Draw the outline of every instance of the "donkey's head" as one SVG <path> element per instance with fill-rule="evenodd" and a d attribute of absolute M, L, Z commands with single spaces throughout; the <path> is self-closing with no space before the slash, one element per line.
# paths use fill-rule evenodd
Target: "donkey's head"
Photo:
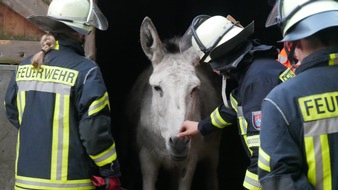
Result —
<path fill-rule="evenodd" d="M 164 138 L 166 147 L 173 159 L 184 159 L 188 154 L 190 146 L 190 142 L 183 139 L 175 138 L 183 121 L 187 119 L 192 120 L 200 120 L 199 101 L 199 90 L 201 82 L 196 73 L 195 66 L 198 64 L 199 58 L 195 51 L 191 49 L 181 53 L 178 47 L 179 38 L 175 37 L 162 43 L 154 26 L 150 18 L 146 17 L 145 18 L 142 23 L 140 31 L 141 46 L 146 55 L 151 62 L 153 67 L 153 71 L 150 77 L 149 83 L 152 89 L 151 111 L 152 117 L 152 125 L 155 126 L 153 130 Z"/>

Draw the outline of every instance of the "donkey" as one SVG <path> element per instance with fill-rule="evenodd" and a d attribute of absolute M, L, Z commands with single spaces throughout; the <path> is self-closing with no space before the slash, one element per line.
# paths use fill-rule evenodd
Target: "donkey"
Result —
<path fill-rule="evenodd" d="M 161 181 L 166 184 L 161 190 L 166 188 L 176 190 L 191 190 L 195 172 L 200 163 L 208 163 L 203 172 L 203 180 L 206 186 L 204 189 L 213 190 L 218 190 L 218 179 L 217 172 L 219 156 L 219 148 L 221 136 L 221 132 L 216 132 L 206 137 L 199 136 L 190 140 L 175 137 L 178 133 L 181 125 L 184 120 L 191 120 L 198 121 L 207 116 L 221 103 L 219 79 L 217 74 L 215 74 L 207 64 L 198 64 L 199 58 L 196 52 L 191 48 L 181 53 L 178 47 L 180 37 L 175 37 L 166 41 L 162 42 L 152 21 L 149 17 L 145 17 L 140 28 L 140 41 L 142 49 L 146 56 L 151 61 L 151 65 L 140 74 L 131 88 L 130 93 L 127 99 L 127 108 L 128 120 L 135 129 L 137 152 L 139 159 L 141 170 L 143 190 L 155 190 L 160 182 L 160 171 L 166 171 L 170 177 Z"/>

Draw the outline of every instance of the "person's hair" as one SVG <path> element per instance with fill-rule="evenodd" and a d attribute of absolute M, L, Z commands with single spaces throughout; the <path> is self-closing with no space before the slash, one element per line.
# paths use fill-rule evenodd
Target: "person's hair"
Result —
<path fill-rule="evenodd" d="M 306 39 L 315 43 L 316 40 L 320 41 L 324 46 L 329 47 L 337 47 L 338 45 L 338 35 L 337 37 L 338 31 L 338 27 L 330 27 L 325 29 L 324 29 L 306 38 Z M 314 43 L 313 45 L 315 45 Z"/>
<path fill-rule="evenodd" d="M 35 68 L 36 68 L 40 67 L 43 63 L 44 57 L 50 50 L 55 48 L 55 38 L 53 34 L 49 32 L 45 34 L 41 37 L 40 43 L 41 45 L 41 50 L 32 57 L 31 62 L 32 66 Z"/>

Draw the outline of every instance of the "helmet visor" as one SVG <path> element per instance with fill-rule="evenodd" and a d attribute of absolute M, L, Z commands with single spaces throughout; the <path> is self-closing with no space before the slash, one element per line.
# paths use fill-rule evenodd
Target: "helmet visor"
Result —
<path fill-rule="evenodd" d="M 98 29 L 102 30 L 106 30 L 108 27 L 108 22 L 106 18 L 98 7 L 93 1 L 94 0 L 89 0 L 90 2 L 90 11 L 87 18 L 86 23 L 88 25 L 96 27 Z"/>
<path fill-rule="evenodd" d="M 276 1 L 275 5 L 273 6 L 272 10 L 269 15 L 266 21 L 265 26 L 265 27 L 269 27 L 275 25 L 279 23 L 281 19 L 280 16 L 280 10 L 279 12 L 280 7 L 279 4 L 280 6 L 280 1 Z"/>
<path fill-rule="evenodd" d="M 200 15 L 196 17 L 195 17 L 192 22 L 188 29 L 185 33 L 181 38 L 179 42 L 180 53 L 181 52 L 183 52 L 190 48 L 192 45 L 192 37 L 193 39 L 193 36 L 201 50 L 206 49 L 199 39 L 197 35 L 196 34 L 196 29 L 206 20 L 211 17 L 208 15 Z"/>

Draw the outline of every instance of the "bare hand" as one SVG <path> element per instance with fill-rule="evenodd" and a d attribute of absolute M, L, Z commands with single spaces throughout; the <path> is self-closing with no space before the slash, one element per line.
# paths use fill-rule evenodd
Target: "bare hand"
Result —
<path fill-rule="evenodd" d="M 185 138 L 189 140 L 193 137 L 200 133 L 198 129 L 198 122 L 194 121 L 187 120 L 183 122 L 178 134 L 177 133 L 177 137 L 181 138 Z"/>

